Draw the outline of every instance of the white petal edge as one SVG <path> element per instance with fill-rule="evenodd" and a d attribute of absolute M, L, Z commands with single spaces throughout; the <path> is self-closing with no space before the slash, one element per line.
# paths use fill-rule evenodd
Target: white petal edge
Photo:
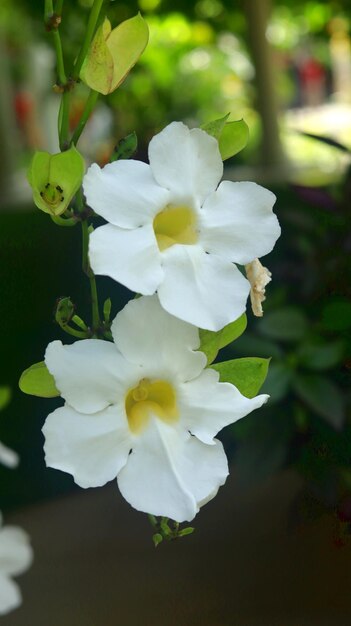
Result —
<path fill-rule="evenodd" d="M 119 228 L 110 224 L 97 228 L 89 237 L 89 255 L 91 266 L 95 274 L 108 276 L 133 291 L 146 295 L 152 295 L 162 281 L 164 274 L 161 264 L 161 256 L 157 243 L 152 225 L 148 225 L 129 230 Z"/>
<path fill-rule="evenodd" d="M 0 617 L 7 614 L 20 606 L 22 602 L 22 598 L 20 590 L 18 584 L 9 577 L 4 574 L 0 571 Z"/>
<path fill-rule="evenodd" d="M 150 166 L 157 182 L 162 186 L 170 190 L 173 204 L 182 203 L 189 203 L 199 207 L 208 195 L 215 190 L 223 174 L 223 165 L 218 146 L 218 141 L 199 128 L 191 130 L 181 122 L 172 122 L 151 140 L 149 147 L 149 156 Z"/>
<path fill-rule="evenodd" d="M 215 435 L 223 428 L 235 422 L 266 403 L 269 398 L 268 394 L 262 394 L 250 399 L 244 397 L 235 386 L 229 383 L 219 383 L 219 373 L 209 368 L 203 371 L 199 377 L 192 381 L 179 385 L 178 390 L 178 404 L 183 427 L 189 429 L 191 433 L 204 443 L 209 444 L 213 443 Z"/>
<path fill-rule="evenodd" d="M 123 398 L 126 391 L 138 378 L 138 371 L 136 367 L 126 362 L 113 343 L 106 341 L 94 339 L 79 340 L 71 345 L 63 345 L 60 340 L 52 342 L 48 345 L 45 355 L 45 362 L 50 372 L 53 376 L 57 387 L 65 401 L 79 412 L 91 414 L 102 410 Z"/>
<path fill-rule="evenodd" d="M 137 510 L 168 517 L 179 522 L 190 521 L 194 518 L 200 507 L 217 493 L 219 486 L 223 484 L 228 474 L 227 460 L 220 443 L 215 446 L 206 446 L 187 433 L 165 424 L 159 420 L 153 419 L 150 425 L 136 443 L 126 465 L 119 474 L 117 478 L 119 488 L 124 498 Z"/>
<path fill-rule="evenodd" d="M 149 165 L 132 159 L 116 161 L 101 168 L 96 164 L 90 166 L 83 180 L 83 189 L 89 206 L 99 215 L 112 224 L 125 228 L 135 228 L 152 222 L 154 216 L 164 208 L 169 203 L 169 192 L 158 185 L 154 179 Z"/>
<path fill-rule="evenodd" d="M 114 340 L 119 349 L 127 360 L 144 367 L 147 376 L 169 377 L 171 383 L 174 377 L 178 380 L 189 380 L 199 375 L 206 365 L 206 358 L 203 353 L 194 351 L 200 346 L 199 332 L 197 328 L 180 320 L 166 312 L 161 306 L 157 296 L 132 299 L 116 317 L 111 328 Z"/>
<path fill-rule="evenodd" d="M 116 477 L 118 473 L 127 461 L 132 444 L 132 438 L 130 433 L 123 403 L 118 406 L 112 406 L 101 412 L 92 415 L 79 413 L 67 405 L 56 410 L 48 416 L 42 430 L 45 437 L 44 451 L 47 466 L 69 473 L 73 476 L 74 480 L 80 487 L 85 488 L 102 486 Z"/>
<path fill-rule="evenodd" d="M 200 328 L 216 331 L 238 318 L 246 310 L 246 303 L 250 290 L 250 284 L 235 265 L 215 255 L 206 254 L 199 245 L 187 246 L 175 245 L 164 251 L 163 256 L 164 279 L 158 290 L 158 294 L 162 307 L 171 314 L 183 320 Z"/>
<path fill-rule="evenodd" d="M 26 571 L 31 565 L 33 558 L 33 551 L 30 544 L 30 540 L 28 534 L 20 527 L 8 525 L 0 529 L 0 572 L 1 572 L 7 575 L 19 575 Z"/>
<path fill-rule="evenodd" d="M 261 257 L 269 253 L 273 248 L 281 232 L 278 220 L 272 209 L 276 199 L 273 193 L 261 186 L 251 182 L 239 182 L 223 181 L 215 192 L 207 198 L 200 213 L 200 230 L 199 241 L 206 251 L 220 256 L 230 261 L 242 264 L 247 264 L 257 257 Z"/>

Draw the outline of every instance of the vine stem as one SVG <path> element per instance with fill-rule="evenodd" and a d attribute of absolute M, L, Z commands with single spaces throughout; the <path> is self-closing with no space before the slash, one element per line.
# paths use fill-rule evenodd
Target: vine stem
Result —
<path fill-rule="evenodd" d="M 96 90 L 90 90 L 90 92 L 80 119 L 74 132 L 71 141 L 71 145 L 76 145 L 78 142 L 88 120 L 96 104 L 99 94 Z"/>
<path fill-rule="evenodd" d="M 85 59 L 92 39 L 95 31 L 96 26 L 104 0 L 94 0 L 94 2 L 90 14 L 87 26 L 85 38 L 73 69 L 72 78 L 74 80 L 78 80 L 81 68 Z"/>
<path fill-rule="evenodd" d="M 89 280 L 91 296 L 92 316 L 92 326 L 93 332 L 101 326 L 99 310 L 98 296 L 95 275 L 90 265 L 88 253 L 89 239 L 89 226 L 87 220 L 83 218 L 82 222 L 82 267 L 83 271 L 87 276 Z M 77 204 L 79 212 L 82 212 L 84 208 L 82 188 L 81 187 L 77 194 Z"/>

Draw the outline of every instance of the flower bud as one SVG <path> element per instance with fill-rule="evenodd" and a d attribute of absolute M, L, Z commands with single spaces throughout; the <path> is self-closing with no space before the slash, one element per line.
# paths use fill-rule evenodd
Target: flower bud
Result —
<path fill-rule="evenodd" d="M 36 152 L 33 157 L 28 173 L 28 179 L 33 191 L 33 198 L 34 202 L 39 209 L 51 215 L 58 216 L 64 213 L 82 183 L 85 167 L 84 159 L 74 146 L 64 152 L 52 155 L 46 152 Z"/>
<path fill-rule="evenodd" d="M 149 33 L 146 21 L 139 14 L 134 17 L 123 22 L 111 31 L 111 22 L 106 18 L 97 30 L 80 73 L 81 80 L 94 90 L 106 95 L 112 92 L 119 86 L 136 63 L 143 52 L 148 42 Z"/>

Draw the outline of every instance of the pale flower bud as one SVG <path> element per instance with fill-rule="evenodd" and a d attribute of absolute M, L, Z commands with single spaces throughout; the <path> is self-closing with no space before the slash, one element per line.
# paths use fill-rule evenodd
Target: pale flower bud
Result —
<path fill-rule="evenodd" d="M 266 299 L 265 294 L 265 287 L 271 280 L 272 273 L 261 264 L 258 258 L 257 258 L 245 266 L 246 275 L 251 285 L 250 297 L 253 314 L 259 317 L 263 316 L 262 302 Z"/>

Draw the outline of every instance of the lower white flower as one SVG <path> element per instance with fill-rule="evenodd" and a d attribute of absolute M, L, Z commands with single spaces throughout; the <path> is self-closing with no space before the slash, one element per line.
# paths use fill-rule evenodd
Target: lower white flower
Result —
<path fill-rule="evenodd" d="M 272 210 L 275 200 L 274 194 L 255 183 L 223 181 L 219 184 L 224 170 L 217 140 L 198 128 L 190 130 L 181 122 L 173 122 L 151 140 L 149 147 L 149 164 L 130 159 L 113 162 L 102 169 L 96 164 L 92 165 L 84 178 L 83 185 L 88 204 L 110 223 L 96 229 L 90 236 L 89 255 L 92 268 L 96 274 L 104 274 L 123 284 L 133 291 L 146 295 L 158 294 L 162 307 L 174 316 L 204 329 L 218 330 L 237 318 L 245 311 L 250 285 L 235 264 L 245 265 L 271 251 L 280 233 L 279 223 Z"/>
<path fill-rule="evenodd" d="M 24 573 L 30 566 L 33 559 L 33 554 L 28 535 L 21 528 L 13 526 L 6 526 L 2 527 L 1 513 L 0 516 L 0 615 L 4 615 L 18 607 L 22 601 L 20 590 L 16 582 L 12 580 L 12 577 Z"/>
<path fill-rule="evenodd" d="M 248 400 L 231 384 L 218 382 L 218 373 L 211 369 L 205 369 L 207 357 L 196 349 L 200 346 L 198 329 L 170 315 L 161 308 L 157 296 L 132 299 L 117 316 L 111 326 L 115 343 L 93 339 L 83 340 L 64 347 L 60 341 L 51 342 L 46 350 L 45 361 L 66 404 L 49 415 L 44 426 L 46 462 L 48 466 L 71 473 L 76 483 L 84 488 L 100 486 L 116 477 L 121 493 L 132 506 L 141 511 L 169 517 L 180 522 L 193 519 L 200 507 L 214 497 L 228 475 L 227 460 L 221 442 L 213 438 L 219 430 L 259 407 L 269 398 L 265 394 Z"/>

